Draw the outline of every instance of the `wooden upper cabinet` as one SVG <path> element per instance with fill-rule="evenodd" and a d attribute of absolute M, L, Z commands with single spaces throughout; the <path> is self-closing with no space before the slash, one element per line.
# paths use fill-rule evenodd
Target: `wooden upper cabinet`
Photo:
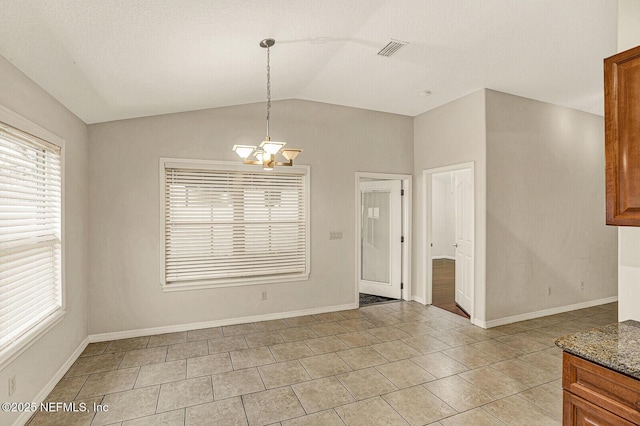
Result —
<path fill-rule="evenodd" d="M 606 169 L 606 221 L 607 225 L 632 226 L 640 226 L 640 46 L 604 59 L 605 113 L 605 147 Z"/>

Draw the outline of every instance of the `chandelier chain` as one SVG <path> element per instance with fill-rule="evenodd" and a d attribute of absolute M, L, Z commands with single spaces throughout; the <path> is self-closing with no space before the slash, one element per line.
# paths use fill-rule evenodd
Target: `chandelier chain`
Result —
<path fill-rule="evenodd" d="M 271 92 L 270 69 L 270 49 L 271 48 L 267 47 L 267 68 L 266 66 L 267 74 L 267 112 L 266 116 L 267 124 L 267 138 L 269 135 L 269 124 L 271 104 Z"/>

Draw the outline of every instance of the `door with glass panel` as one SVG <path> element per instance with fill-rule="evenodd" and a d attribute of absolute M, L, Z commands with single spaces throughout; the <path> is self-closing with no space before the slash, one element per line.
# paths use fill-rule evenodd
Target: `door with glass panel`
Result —
<path fill-rule="evenodd" d="M 402 254 L 401 238 L 402 234 L 402 213 L 401 180 L 383 180 L 381 181 L 372 181 L 360 182 L 360 202 L 361 222 L 359 291 L 363 293 L 399 299 L 401 298 Z"/>

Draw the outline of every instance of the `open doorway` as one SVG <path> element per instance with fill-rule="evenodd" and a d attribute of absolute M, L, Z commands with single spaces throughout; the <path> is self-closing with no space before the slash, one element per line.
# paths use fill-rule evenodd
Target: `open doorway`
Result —
<path fill-rule="evenodd" d="M 424 268 L 427 272 L 427 291 L 431 296 L 431 304 L 469 319 L 472 314 L 473 308 L 474 268 L 474 186 L 473 163 L 466 163 L 459 165 L 424 171 L 426 195 L 427 243 L 425 261 L 429 264 Z"/>
<path fill-rule="evenodd" d="M 402 299 L 409 299 L 410 249 L 410 212 L 411 176 L 368 173 L 356 173 L 356 245 L 357 249 L 356 296 L 360 306 L 377 303 L 382 303 Z"/>
<path fill-rule="evenodd" d="M 455 301 L 456 265 L 456 193 L 455 180 L 453 171 L 432 174 L 431 189 L 431 253 L 432 275 L 432 305 L 468 318 L 468 313 Z"/>

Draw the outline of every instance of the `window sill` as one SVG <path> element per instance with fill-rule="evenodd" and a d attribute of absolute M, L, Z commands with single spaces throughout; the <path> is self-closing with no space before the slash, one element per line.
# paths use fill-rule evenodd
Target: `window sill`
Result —
<path fill-rule="evenodd" d="M 5 367 L 16 359 L 32 345 L 37 342 L 40 338 L 55 326 L 62 321 L 65 315 L 65 311 L 63 309 L 59 309 L 22 336 L 12 344 L 0 352 L 0 370 L 4 369 Z"/>
<path fill-rule="evenodd" d="M 302 273 L 304 274 L 287 275 L 268 277 L 242 278 L 240 279 L 214 280 L 216 281 L 208 280 L 198 281 L 180 282 L 170 283 L 172 284 L 163 283 L 162 287 L 164 292 L 170 292 L 207 289 L 243 286 L 269 284 L 309 280 L 309 273 Z"/>

